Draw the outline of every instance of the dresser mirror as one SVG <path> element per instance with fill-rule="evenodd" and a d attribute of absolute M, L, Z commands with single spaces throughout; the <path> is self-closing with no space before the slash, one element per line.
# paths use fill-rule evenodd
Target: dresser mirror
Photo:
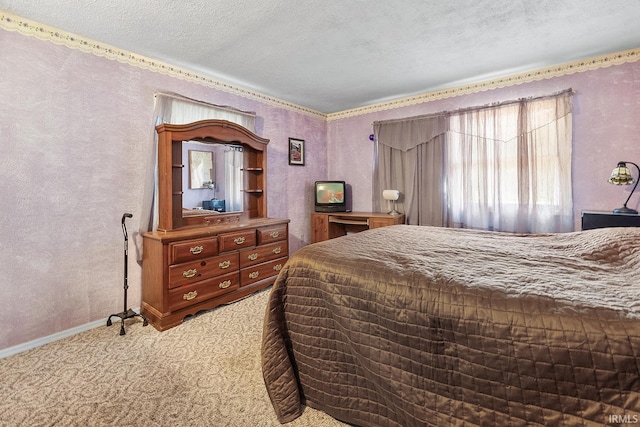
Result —
<path fill-rule="evenodd" d="M 189 166 L 184 168 L 182 177 L 183 187 L 183 207 L 185 211 L 192 210 L 198 212 L 188 212 L 188 215 L 194 215 L 212 213 L 205 211 L 228 212 L 241 212 L 243 208 L 243 199 L 242 195 L 243 183 L 243 149 L 240 145 L 216 143 L 204 143 L 197 141 L 182 141 L 182 163 Z"/>
<path fill-rule="evenodd" d="M 214 225 L 241 221 L 254 218 L 266 218 L 266 150 L 269 140 L 258 136 L 242 126 L 223 120 L 205 120 L 184 125 L 162 124 L 156 127 L 158 135 L 158 201 L 159 213 L 158 230 L 167 231 L 184 227 Z M 199 151 L 212 151 L 214 175 L 211 188 L 189 189 L 189 177 L 190 173 L 188 151 L 193 143 Z M 225 207 L 224 212 L 203 209 L 202 202 L 213 199 L 224 200 Z M 234 166 L 231 171 L 224 165 L 232 157 Z"/>

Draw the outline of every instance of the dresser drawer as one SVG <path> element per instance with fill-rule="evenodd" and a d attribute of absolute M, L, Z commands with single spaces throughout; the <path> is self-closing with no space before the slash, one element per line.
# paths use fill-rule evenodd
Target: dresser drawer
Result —
<path fill-rule="evenodd" d="M 235 290 L 239 288 L 239 273 L 236 271 L 225 275 L 181 286 L 170 290 L 168 299 L 169 311 L 177 310 Z"/>
<path fill-rule="evenodd" d="M 193 283 L 201 280 L 220 275 L 233 271 L 239 270 L 239 258 L 237 252 L 228 254 L 170 266 L 169 269 L 169 289 L 174 288 L 189 283 Z"/>
<path fill-rule="evenodd" d="M 279 259 L 242 269 L 240 272 L 241 276 L 241 286 L 245 286 L 268 278 L 277 276 L 286 262 L 288 258 L 284 257 Z"/>
<path fill-rule="evenodd" d="M 246 230 L 237 232 L 220 234 L 218 237 L 219 245 L 219 252 L 225 252 L 255 246 L 256 244 L 256 233 L 255 229 Z"/>
<path fill-rule="evenodd" d="M 287 224 L 275 226 L 269 227 L 259 228 L 257 231 L 257 239 L 258 245 L 260 245 L 277 241 L 287 240 Z"/>
<path fill-rule="evenodd" d="M 173 243 L 169 245 L 170 257 L 170 264 L 175 264 L 195 259 L 210 257 L 218 254 L 217 238 L 213 237 L 212 238 L 193 240 L 185 242 Z"/>
<path fill-rule="evenodd" d="M 258 264 L 285 256 L 288 256 L 288 241 L 280 241 L 272 244 L 246 249 L 240 251 L 240 268 L 242 268 Z"/>

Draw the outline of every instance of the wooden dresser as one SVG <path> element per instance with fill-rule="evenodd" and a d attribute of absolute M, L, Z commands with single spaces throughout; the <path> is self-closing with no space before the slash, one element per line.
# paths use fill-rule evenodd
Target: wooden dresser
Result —
<path fill-rule="evenodd" d="M 141 312 L 155 328 L 162 331 L 180 324 L 185 317 L 227 303 L 235 301 L 272 284 L 288 259 L 288 219 L 268 218 L 267 213 L 266 191 L 267 147 L 269 140 L 259 137 L 242 126 L 223 120 L 205 120 L 184 125 L 164 124 L 157 126 L 158 138 L 158 231 L 143 233 L 143 266 Z M 242 152 L 242 165 L 234 163 L 232 172 L 219 175 L 237 177 L 232 186 L 223 187 L 236 189 L 238 198 L 243 198 L 241 211 L 220 213 L 213 211 L 183 209 L 183 172 L 184 166 L 182 143 L 188 141 L 203 144 L 224 144 L 229 150 Z"/>
<path fill-rule="evenodd" d="M 142 310 L 148 321 L 159 330 L 165 330 L 181 323 L 185 316 L 237 300 L 272 284 L 288 258 L 288 220 L 266 219 L 254 219 L 236 225 L 214 226 L 168 232 L 155 232 L 144 234 Z"/>
<path fill-rule="evenodd" d="M 358 232 L 370 229 L 399 224 L 404 224 L 405 214 L 395 215 L 391 215 L 383 213 L 365 212 L 350 212 L 320 213 L 316 212 L 311 214 L 312 238 L 312 243 L 318 242 L 342 236 L 352 232 Z"/>

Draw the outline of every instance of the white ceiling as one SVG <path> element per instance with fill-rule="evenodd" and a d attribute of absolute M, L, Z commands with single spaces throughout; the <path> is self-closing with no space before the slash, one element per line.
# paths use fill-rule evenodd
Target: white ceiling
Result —
<path fill-rule="evenodd" d="M 263 0 L 0 0 L 0 10 L 90 39 L 187 69 L 273 97 L 325 113 L 342 111 L 386 100 L 422 93 L 640 47 L 640 0 Z"/>

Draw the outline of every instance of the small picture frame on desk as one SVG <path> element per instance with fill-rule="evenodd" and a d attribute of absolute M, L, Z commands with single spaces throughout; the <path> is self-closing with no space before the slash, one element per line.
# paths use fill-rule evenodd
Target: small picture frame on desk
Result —
<path fill-rule="evenodd" d="M 303 166 L 305 163 L 305 141 L 301 139 L 293 138 L 289 138 L 289 165 L 299 165 Z"/>

